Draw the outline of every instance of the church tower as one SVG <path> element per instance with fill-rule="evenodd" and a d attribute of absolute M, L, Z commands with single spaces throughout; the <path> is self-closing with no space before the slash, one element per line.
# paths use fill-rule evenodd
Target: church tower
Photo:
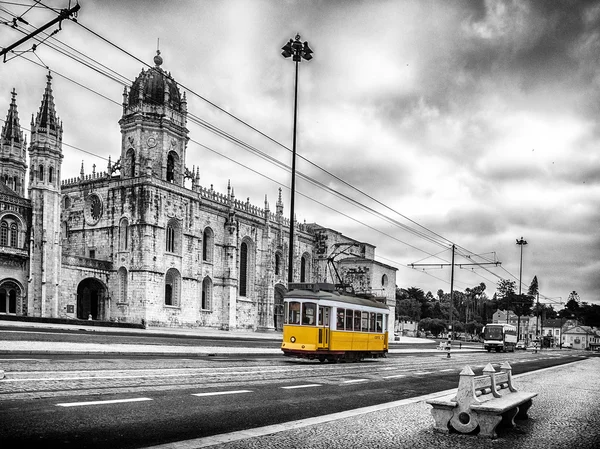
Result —
<path fill-rule="evenodd" d="M 28 302 L 29 316 L 58 317 L 58 288 L 60 280 L 61 255 L 60 236 L 60 177 L 62 157 L 62 125 L 56 115 L 51 83 L 52 78 L 49 72 L 40 108 L 34 120 L 32 115 L 31 128 L 31 141 L 29 149 L 30 168 L 29 195 L 32 206 L 32 230 L 30 239 L 30 272 Z"/>
<path fill-rule="evenodd" d="M 26 141 L 20 128 L 19 120 L 16 101 L 16 92 L 13 88 L 11 102 L 4 126 L 2 128 L 0 135 L 0 179 L 20 197 L 25 198 L 25 193 L 26 153 Z"/>
<path fill-rule="evenodd" d="M 180 186 L 184 186 L 186 145 L 189 138 L 186 126 L 187 118 L 187 104 L 185 95 L 181 95 L 176 82 L 171 75 L 161 68 L 163 61 L 158 50 L 154 59 L 155 67 L 141 72 L 133 83 L 128 93 L 126 88 L 123 95 L 123 113 L 120 123 L 122 136 L 121 175 L 122 179 L 143 176 L 153 176 Z"/>

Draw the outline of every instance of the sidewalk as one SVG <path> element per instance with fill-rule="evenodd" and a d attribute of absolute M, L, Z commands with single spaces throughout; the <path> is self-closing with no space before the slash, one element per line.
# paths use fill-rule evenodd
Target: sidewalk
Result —
<path fill-rule="evenodd" d="M 455 433 L 445 435 L 433 431 L 433 421 L 427 399 L 456 391 L 450 390 L 416 398 L 319 417 L 239 432 L 157 446 L 151 449 L 188 449 L 206 447 L 218 447 L 222 449 L 353 449 L 357 448 L 402 449 L 427 449 L 441 447 L 456 449 L 560 449 L 564 448 L 593 449 L 600 447 L 600 391 L 597 386 L 600 369 L 600 358 L 596 357 L 577 362 L 515 376 L 517 389 L 538 393 L 529 412 L 530 420 L 518 422 L 517 428 L 498 430 L 499 437 L 493 440 Z"/>
<path fill-rule="evenodd" d="M 193 355 L 200 356 L 207 356 L 219 354 L 281 354 L 280 346 L 268 348 L 255 346 L 250 343 L 243 347 L 223 346 L 210 346 L 200 340 L 197 346 L 189 346 L 162 344 L 123 344 L 27 341 L 2 340 L 0 331 L 0 352 L 7 353 L 13 352 L 33 354 L 38 353 L 71 354 L 121 354 L 187 356 Z M 144 329 L 108 327 L 88 327 L 77 324 L 70 325 L 62 324 L 9 321 L 0 321 L 0 325 L 16 330 L 23 329 L 43 331 L 51 329 L 55 331 L 66 330 L 64 331 L 83 330 L 90 334 L 115 333 L 153 337 L 166 336 L 197 337 L 225 340 L 270 341 L 281 342 L 282 333 L 277 331 L 261 332 L 238 330 L 227 331 L 215 329 L 197 328 L 177 328 L 155 327 Z M 423 338 L 401 337 L 400 341 L 390 341 L 388 353 L 441 352 L 434 348 L 423 348 L 405 347 L 410 346 L 435 343 L 435 341 Z M 468 345 L 464 344 L 461 349 L 453 345 L 452 352 L 465 352 L 482 351 L 481 346 L 476 344 Z"/>

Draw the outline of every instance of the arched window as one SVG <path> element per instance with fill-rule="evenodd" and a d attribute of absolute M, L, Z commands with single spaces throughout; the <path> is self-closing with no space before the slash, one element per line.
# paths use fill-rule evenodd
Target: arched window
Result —
<path fill-rule="evenodd" d="M 165 278 L 165 289 L 164 304 L 167 306 L 172 306 L 179 307 L 179 302 L 180 288 L 181 278 L 179 273 L 176 269 L 172 268 L 167 271 Z"/>
<path fill-rule="evenodd" d="M 201 310 L 211 310 L 212 294 L 212 282 L 209 277 L 205 277 L 202 283 L 202 287 Z"/>
<path fill-rule="evenodd" d="M 239 296 L 247 296 L 248 267 L 248 245 L 246 242 L 242 242 L 240 250 L 240 259 L 239 288 Z"/>
<path fill-rule="evenodd" d="M 17 314 L 17 297 L 20 296 L 20 290 L 18 286 L 12 282 L 8 282 L 0 286 L 0 314 Z"/>
<path fill-rule="evenodd" d="M 119 232 L 119 251 L 127 251 L 129 248 L 129 238 L 128 221 L 125 217 L 120 221 Z"/>
<path fill-rule="evenodd" d="M 44 181 L 44 169 L 43 165 L 40 165 L 39 168 L 38 176 L 38 180 L 42 182 Z"/>
<path fill-rule="evenodd" d="M 281 255 L 278 253 L 276 253 L 275 256 L 275 275 L 277 276 L 281 275 Z"/>
<path fill-rule="evenodd" d="M 15 221 L 13 217 L 8 216 L 3 219 L 0 224 L 0 246 L 6 246 L 10 247 L 19 248 L 19 226 Z"/>
<path fill-rule="evenodd" d="M 49 168 L 48 182 L 51 183 L 53 182 L 53 172 L 54 170 L 52 166 L 50 167 Z"/>
<path fill-rule="evenodd" d="M 167 161 L 167 174 L 166 178 L 167 182 L 174 182 L 175 178 L 175 159 L 172 153 L 169 153 Z"/>
<path fill-rule="evenodd" d="M 62 237 L 63 239 L 67 239 L 68 237 L 69 226 L 67 221 L 63 221 L 61 225 L 61 231 Z"/>
<path fill-rule="evenodd" d="M 214 234 L 212 229 L 207 227 L 203 232 L 202 251 L 202 260 L 206 262 L 213 262 Z"/>
<path fill-rule="evenodd" d="M 67 209 L 71 207 L 71 201 L 70 197 L 66 195 L 64 198 L 64 205 L 65 209 Z"/>
<path fill-rule="evenodd" d="M 166 252 L 174 253 L 178 253 L 179 251 L 180 230 L 178 221 L 176 219 L 172 219 L 167 223 L 166 232 L 166 246 L 165 248 Z"/>
<path fill-rule="evenodd" d="M 18 228 L 16 224 L 12 223 L 10 227 L 10 245 L 11 247 L 18 248 Z"/>
<path fill-rule="evenodd" d="M 0 225 L 0 246 L 8 246 L 8 235 L 9 227 L 7 222 L 3 220 L 2 221 Z"/>
<path fill-rule="evenodd" d="M 307 264 L 306 259 L 304 256 L 301 258 L 300 277 L 300 282 L 306 282 L 306 272 Z"/>
<path fill-rule="evenodd" d="M 133 148 L 131 148 L 127 151 L 126 156 L 126 161 L 128 170 L 127 172 L 131 178 L 135 177 L 135 164 L 136 160 L 135 156 L 135 152 Z"/>
<path fill-rule="evenodd" d="M 386 287 L 388 283 L 388 278 L 386 274 L 383 274 L 382 276 L 381 283 L 382 287 Z"/>
<path fill-rule="evenodd" d="M 126 267 L 121 267 L 118 272 L 119 292 L 119 302 L 123 303 L 127 302 L 128 286 L 128 275 Z"/>

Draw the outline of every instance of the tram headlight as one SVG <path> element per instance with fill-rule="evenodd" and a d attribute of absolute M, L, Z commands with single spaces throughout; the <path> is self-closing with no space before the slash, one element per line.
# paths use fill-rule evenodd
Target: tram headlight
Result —
<path fill-rule="evenodd" d="M 296 339 L 295 336 L 292 336 L 290 339 L 291 343 L 295 343 Z"/>

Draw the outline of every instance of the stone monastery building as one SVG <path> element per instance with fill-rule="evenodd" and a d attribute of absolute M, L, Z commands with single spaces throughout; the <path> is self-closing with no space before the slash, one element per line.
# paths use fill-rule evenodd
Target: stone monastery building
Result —
<path fill-rule="evenodd" d="M 236 199 L 229 182 L 226 194 L 199 185 L 200 170 L 193 172 L 185 167 L 188 137 L 186 98 L 171 75 L 160 68 L 164 60 L 157 54 L 154 68 L 143 70 L 123 96 L 122 116 L 119 121 L 122 137 L 117 163 L 108 162 L 107 172 L 85 174 L 83 165 L 78 177 L 64 178 L 61 170 L 63 125 L 57 115 L 50 73 L 37 115 L 32 116 L 29 146 L 20 127 L 15 89 L 0 136 L 0 314 L 23 316 L 128 322 L 156 326 L 199 327 L 265 330 L 282 328 L 282 300 L 287 284 L 289 221 L 284 218 L 281 191 L 273 214 L 265 197 L 264 209 Z M 343 258 L 336 257 L 333 262 L 344 281 L 353 285 L 356 292 L 375 294 L 390 306 L 393 321 L 395 302 L 396 268 L 374 261 L 375 247 L 346 237 L 330 228 L 297 223 L 294 232 L 294 282 L 334 282 L 327 269 L 328 256 L 343 251 Z M 59 102 L 68 100 L 57 95 Z"/>

